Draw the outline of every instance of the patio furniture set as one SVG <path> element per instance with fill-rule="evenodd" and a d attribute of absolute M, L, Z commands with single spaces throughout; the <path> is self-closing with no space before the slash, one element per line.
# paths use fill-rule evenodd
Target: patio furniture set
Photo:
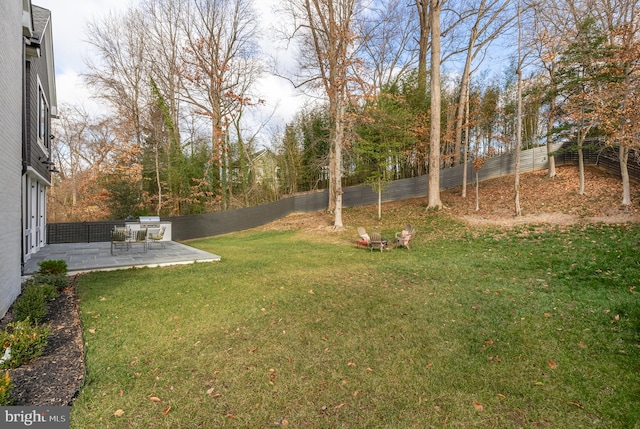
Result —
<path fill-rule="evenodd" d="M 358 228 L 359 239 L 356 244 L 359 249 L 361 246 L 369 248 L 371 250 L 378 250 L 382 251 L 386 249 L 390 251 L 389 240 L 383 238 L 379 232 L 373 232 L 369 235 L 363 227 Z M 412 239 L 416 234 L 416 229 L 411 224 L 407 224 L 405 228 L 401 231 L 396 233 L 391 243 L 391 248 L 404 247 L 410 250 L 410 243 Z"/>
<path fill-rule="evenodd" d="M 111 254 L 113 255 L 115 249 L 124 249 L 128 251 L 133 245 L 141 245 L 145 254 L 149 248 L 150 250 L 153 243 L 157 244 L 164 249 L 165 247 L 163 240 L 166 227 L 164 226 L 158 228 L 147 228 L 135 229 L 128 227 L 115 227 L 111 232 Z"/>

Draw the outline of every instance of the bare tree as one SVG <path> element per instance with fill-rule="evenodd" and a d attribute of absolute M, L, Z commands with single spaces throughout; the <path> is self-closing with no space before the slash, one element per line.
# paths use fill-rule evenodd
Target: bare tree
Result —
<path fill-rule="evenodd" d="M 342 151 L 345 144 L 346 110 L 349 98 L 349 69 L 353 65 L 354 39 L 353 24 L 358 0 L 294 0 L 287 2 L 287 10 L 294 23 L 294 36 L 299 36 L 301 50 L 299 60 L 302 70 L 306 75 L 303 83 L 317 83 L 328 100 L 330 129 L 329 190 L 329 205 L 328 210 L 334 214 L 334 228 L 339 229 L 343 227 L 342 212 Z"/>
<path fill-rule="evenodd" d="M 249 92 L 261 72 L 261 66 L 256 56 L 258 28 L 256 19 L 249 0 L 200 0 L 192 3 L 183 22 L 186 46 L 182 56 L 182 89 L 185 100 L 194 106 L 197 113 L 204 115 L 211 121 L 211 134 L 214 157 L 211 161 L 218 166 L 223 209 L 227 207 L 230 189 L 229 131 L 233 116 L 242 110 L 243 106 L 251 102 Z"/>
<path fill-rule="evenodd" d="M 637 107 L 640 100 L 637 90 L 640 79 L 640 66 L 637 61 L 640 56 L 640 7 L 637 0 L 600 0 L 595 2 L 594 11 L 607 35 L 609 45 L 613 51 L 611 61 L 613 65 L 615 75 L 608 85 L 610 99 L 614 102 L 609 104 L 612 108 L 602 110 L 602 126 L 608 133 L 613 143 L 618 145 L 620 167 L 623 189 L 622 205 L 627 206 L 631 204 L 630 184 L 628 170 L 628 160 L 630 148 L 639 148 L 640 118 Z"/>
<path fill-rule="evenodd" d="M 88 24 L 88 42 L 96 49 L 100 62 L 88 62 L 89 72 L 83 76 L 88 84 L 97 90 L 97 96 L 107 101 L 115 110 L 121 126 L 137 144 L 141 144 L 143 137 L 143 117 L 147 103 L 148 93 L 147 75 L 145 67 L 145 47 L 144 38 L 140 36 L 145 33 L 142 15 L 135 9 L 131 8 L 122 15 L 110 14 L 101 21 L 93 21 Z"/>
<path fill-rule="evenodd" d="M 427 91 L 427 57 L 430 47 L 431 24 L 430 11 L 430 0 L 415 0 L 415 4 L 417 8 L 419 20 L 419 42 L 418 65 L 417 80 L 418 78 L 418 93 L 420 97 L 426 97 Z"/>
<path fill-rule="evenodd" d="M 517 51 L 518 58 L 516 71 L 517 79 L 517 102 L 516 133 L 515 163 L 514 194 L 514 202 L 515 216 L 521 216 L 520 197 L 520 162 L 521 158 L 520 153 L 522 146 L 522 67 L 524 59 L 523 52 L 522 39 L 523 35 L 521 2 L 518 0 L 517 11 L 518 34 Z"/>
<path fill-rule="evenodd" d="M 360 14 L 357 29 L 361 42 L 358 49 L 358 53 L 367 66 L 366 68 L 371 74 L 368 80 L 372 89 L 377 90 L 387 87 L 397 85 L 403 76 L 415 66 L 418 54 L 415 38 L 415 33 L 419 31 L 415 8 L 407 7 L 405 0 L 385 0 L 374 3 L 366 13 Z"/>
<path fill-rule="evenodd" d="M 471 11 L 472 25 L 469 31 L 465 62 L 460 81 L 460 87 L 455 125 L 454 155 L 453 157 L 454 165 L 458 165 L 463 154 L 462 145 L 463 124 L 467 107 L 469 102 L 469 91 L 473 64 L 481 53 L 496 39 L 504 34 L 515 18 L 514 14 L 509 13 L 510 0 L 480 0 L 479 5 L 471 4 Z M 463 197 L 466 196 L 466 180 L 463 180 Z M 465 161 L 464 172 L 467 170 Z M 464 158 L 466 161 L 466 153 Z"/>

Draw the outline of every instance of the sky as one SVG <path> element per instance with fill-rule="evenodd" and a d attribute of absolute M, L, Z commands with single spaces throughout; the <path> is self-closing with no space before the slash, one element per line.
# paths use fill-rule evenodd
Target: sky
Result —
<path fill-rule="evenodd" d="M 91 99 L 91 94 L 89 90 L 83 83 L 80 74 L 84 73 L 87 69 L 84 61 L 91 52 L 90 47 L 85 41 L 86 28 L 89 21 L 106 15 L 112 10 L 126 10 L 130 2 L 129 0 L 84 0 L 80 1 L 60 0 L 33 0 L 32 3 L 52 11 L 52 23 L 56 77 L 56 85 L 58 106 L 66 103 L 84 105 L 90 111 L 99 111 L 99 105 Z"/>
<path fill-rule="evenodd" d="M 80 76 L 87 71 L 86 60 L 92 58 L 93 52 L 92 47 L 86 42 L 87 26 L 88 22 L 102 19 L 111 12 L 120 13 L 127 10 L 130 6 L 136 4 L 135 0 L 32 0 L 32 4 L 51 10 L 58 107 L 64 104 L 83 105 L 90 113 L 101 114 L 104 106 L 92 99 L 90 89 L 86 87 Z M 304 97 L 295 93 L 290 83 L 276 76 L 265 76 L 259 87 L 260 97 L 266 99 L 266 104 L 254 119 L 253 127 L 258 128 L 261 117 L 267 117 L 275 110 L 271 123 L 280 126 L 292 119 L 294 115 L 304 103 Z M 266 0 L 258 0 L 259 9 L 258 13 L 264 23 L 264 17 L 270 13 L 268 5 L 272 1 Z"/>

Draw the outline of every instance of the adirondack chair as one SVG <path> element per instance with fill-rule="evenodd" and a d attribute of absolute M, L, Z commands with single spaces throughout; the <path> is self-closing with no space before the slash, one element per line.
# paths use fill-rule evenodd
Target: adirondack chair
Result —
<path fill-rule="evenodd" d="M 360 238 L 357 242 L 357 248 L 361 248 L 359 246 L 368 247 L 370 239 L 369 235 L 367 234 L 365 229 L 362 227 L 358 227 L 358 234 Z"/>
<path fill-rule="evenodd" d="M 405 247 L 410 250 L 409 244 L 412 239 L 416 234 L 416 230 L 411 224 L 407 224 L 405 228 L 401 232 L 397 232 L 393 241 L 394 245 L 394 248 L 399 247 Z"/>
<path fill-rule="evenodd" d="M 387 240 L 382 238 L 380 233 L 378 232 L 374 232 L 372 233 L 371 234 L 371 238 L 369 242 L 368 246 L 370 250 L 378 249 L 382 251 L 386 249 L 388 245 L 388 241 Z"/>

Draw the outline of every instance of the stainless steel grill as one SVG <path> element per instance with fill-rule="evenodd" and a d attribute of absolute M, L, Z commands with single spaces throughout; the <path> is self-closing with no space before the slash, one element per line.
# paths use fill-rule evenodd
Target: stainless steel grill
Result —
<path fill-rule="evenodd" d="M 140 216 L 139 219 L 139 224 L 140 224 L 139 228 L 142 229 L 160 228 L 160 217 L 158 216 Z"/>

